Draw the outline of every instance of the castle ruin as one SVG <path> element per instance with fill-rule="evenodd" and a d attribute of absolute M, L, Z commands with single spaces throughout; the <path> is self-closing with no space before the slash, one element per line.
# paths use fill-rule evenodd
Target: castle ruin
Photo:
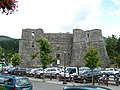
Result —
<path fill-rule="evenodd" d="M 58 60 L 53 63 L 54 66 L 63 66 L 65 61 L 67 66 L 84 66 L 85 63 L 83 59 L 83 55 L 87 50 L 88 46 L 91 44 L 99 50 L 100 56 L 102 61 L 102 65 L 103 67 L 107 67 L 109 64 L 109 60 L 105 46 L 105 43 L 103 39 L 102 33 L 100 29 L 96 29 L 84 31 L 80 29 L 73 29 L 73 34 L 69 33 L 44 33 L 42 29 L 40 28 L 38 29 L 23 29 L 22 31 L 22 35 L 21 39 L 19 43 L 19 50 L 21 61 L 21 65 L 27 67 L 35 66 L 39 66 L 40 65 L 39 54 L 33 61 L 31 57 L 32 53 L 37 52 L 39 52 L 39 46 L 36 40 L 42 37 L 46 37 L 50 44 L 51 44 L 52 48 L 52 50 L 51 55 L 56 56 Z M 56 62 L 59 60 L 59 63 Z"/>

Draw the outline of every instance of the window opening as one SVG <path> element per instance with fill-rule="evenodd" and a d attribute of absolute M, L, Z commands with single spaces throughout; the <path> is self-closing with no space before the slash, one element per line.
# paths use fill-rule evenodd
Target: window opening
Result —
<path fill-rule="evenodd" d="M 32 38 L 35 38 L 35 34 L 36 33 L 32 32 Z"/>
<path fill-rule="evenodd" d="M 88 39 L 89 38 L 89 34 L 87 34 Z"/>

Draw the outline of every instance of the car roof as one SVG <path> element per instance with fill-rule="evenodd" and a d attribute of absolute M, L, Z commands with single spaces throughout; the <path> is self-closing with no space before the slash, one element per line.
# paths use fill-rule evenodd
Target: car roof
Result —
<path fill-rule="evenodd" d="M 8 76 L 3 76 L 4 78 L 8 78 L 15 79 L 26 78 L 22 76 L 10 75 L 6 75 Z"/>

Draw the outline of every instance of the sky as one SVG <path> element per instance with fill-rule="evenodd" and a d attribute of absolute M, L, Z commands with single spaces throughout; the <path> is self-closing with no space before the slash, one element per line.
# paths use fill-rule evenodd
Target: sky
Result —
<path fill-rule="evenodd" d="M 116 35 L 116 37 L 120 37 L 120 0 L 19 0 L 18 3 L 18 12 L 15 11 L 13 14 L 5 15 L 0 13 L 0 35 L 8 36 L 12 38 L 20 39 L 22 34 L 22 29 L 28 29 L 26 28 L 36 29 L 40 28 L 43 29 L 44 33 L 57 33 L 61 32 L 64 33 L 68 32 L 73 33 L 73 29 L 82 29 L 83 31 L 95 29 L 101 29 L 102 31 L 102 35 L 106 37 L 114 35 Z"/>

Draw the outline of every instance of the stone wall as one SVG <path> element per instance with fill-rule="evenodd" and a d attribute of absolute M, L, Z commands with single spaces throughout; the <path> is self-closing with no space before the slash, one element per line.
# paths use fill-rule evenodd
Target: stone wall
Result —
<path fill-rule="evenodd" d="M 55 62 L 52 64 L 55 66 L 63 66 L 64 64 L 64 59 L 67 66 L 84 66 L 83 54 L 87 51 L 88 46 L 91 44 L 93 45 L 99 50 L 102 62 L 103 62 L 103 66 L 108 66 L 109 63 L 109 61 L 105 46 L 103 39 L 102 34 L 100 29 L 96 29 L 84 31 L 80 29 L 75 29 L 73 30 L 73 34 L 69 33 L 44 33 L 42 29 L 23 29 L 22 32 L 22 37 L 20 41 L 19 50 L 20 55 L 21 59 L 21 64 L 22 66 L 31 67 L 35 66 L 35 67 L 40 65 L 39 55 L 33 61 L 31 58 L 31 54 L 35 52 L 39 52 L 38 43 L 36 43 L 36 40 L 42 37 L 46 37 L 49 42 L 50 43 L 52 47 L 52 51 L 51 55 L 58 58 L 59 61 L 60 59 L 60 64 L 58 64 Z M 65 54 L 66 56 L 66 57 L 64 56 Z M 106 64 L 107 62 L 108 64 Z"/>

